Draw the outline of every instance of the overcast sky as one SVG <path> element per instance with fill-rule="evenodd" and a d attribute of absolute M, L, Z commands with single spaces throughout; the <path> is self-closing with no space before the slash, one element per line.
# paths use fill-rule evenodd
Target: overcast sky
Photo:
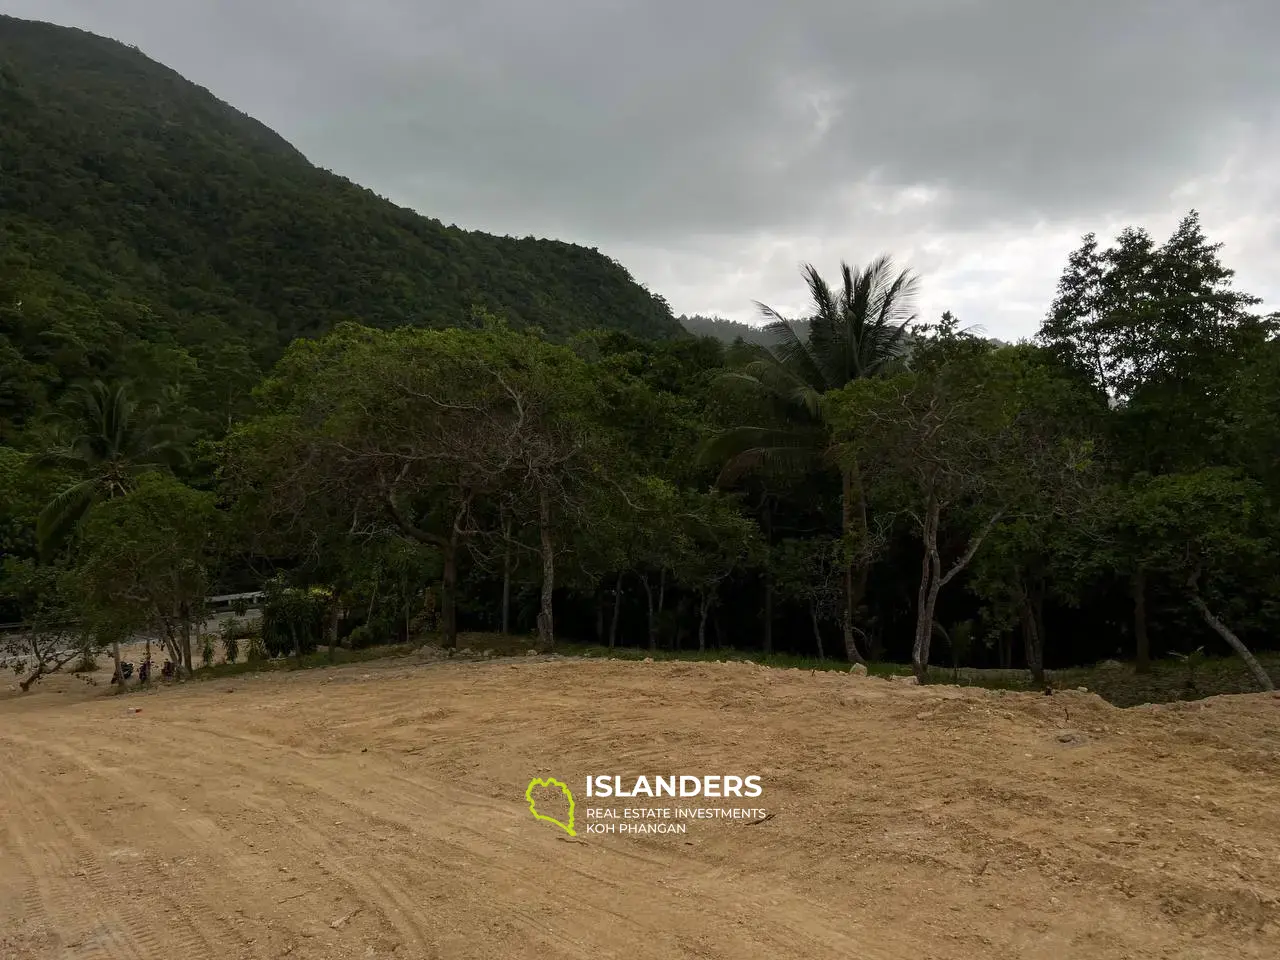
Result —
<path fill-rule="evenodd" d="M 794 315 L 806 307 L 798 265 L 808 260 L 833 277 L 842 258 L 858 264 L 884 251 L 922 277 L 920 312 L 930 320 L 946 309 L 1006 340 L 1032 335 L 1045 311 L 1067 254 L 1089 230 L 1109 239 L 1125 223 L 1146 226 L 1161 239 L 1192 206 L 1237 272 L 1237 285 L 1280 306 L 1280 0 L 890 0 L 874 5 L 843 0 L 537 0 L 0 0 L 0 12 L 73 25 L 129 42 L 277 130 L 315 162 L 446 223 L 516 235 L 550 236 L 597 247 L 620 261 L 679 313 L 704 313 L 754 321 L 756 298 Z"/>

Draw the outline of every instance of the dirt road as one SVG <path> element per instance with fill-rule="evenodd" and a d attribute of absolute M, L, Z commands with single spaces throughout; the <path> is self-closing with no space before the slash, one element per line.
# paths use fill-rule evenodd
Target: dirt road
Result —
<path fill-rule="evenodd" d="M 1280 956 L 1280 699 L 1259 695 L 1121 712 L 1082 692 L 1038 697 L 723 664 L 497 661 L 424 667 L 398 663 L 207 682 L 120 698 L 63 677 L 31 696 L 0 701 L 0 954 L 4 958 L 511 958 L 902 958 L 1268 958 Z M 584 783 L 592 775 L 758 775 L 764 794 L 750 800 L 588 800 Z M 587 834 L 587 810 L 596 807 L 759 807 L 769 820 L 690 820 L 683 834 Z M 577 838 L 533 817 L 523 795 L 532 777 L 559 777 L 575 791 Z"/>

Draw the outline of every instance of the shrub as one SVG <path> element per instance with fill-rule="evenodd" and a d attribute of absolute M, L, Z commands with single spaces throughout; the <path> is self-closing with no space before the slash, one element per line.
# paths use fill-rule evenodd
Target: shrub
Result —
<path fill-rule="evenodd" d="M 76 673 L 90 673 L 96 671 L 98 666 L 93 648 L 87 644 L 82 648 L 80 658 L 73 672 Z"/>
<path fill-rule="evenodd" d="M 361 624 L 352 629 L 349 634 L 347 639 L 352 649 L 361 649 L 373 645 L 373 634 L 368 624 Z"/>
<path fill-rule="evenodd" d="M 246 654 L 246 658 L 248 662 L 258 662 L 268 659 L 268 651 L 266 645 L 260 636 L 254 636 L 249 638 Z"/>
<path fill-rule="evenodd" d="M 214 639 L 212 634 L 203 634 L 201 637 L 201 652 L 202 664 L 205 668 L 213 666 L 215 649 L 214 644 Z"/>

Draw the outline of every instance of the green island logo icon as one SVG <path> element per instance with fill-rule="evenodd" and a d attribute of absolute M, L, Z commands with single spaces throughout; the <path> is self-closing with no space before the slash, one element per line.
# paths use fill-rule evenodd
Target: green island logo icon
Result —
<path fill-rule="evenodd" d="M 525 798 L 529 805 L 529 809 L 535 819 L 553 824 L 561 828 L 571 837 L 576 837 L 576 832 L 574 828 L 575 804 L 573 794 L 566 784 L 553 778 L 533 778 L 526 789 Z M 535 789 L 540 787 L 545 788 L 558 788 L 568 800 L 568 820 L 567 824 L 553 817 L 539 813 L 537 809 L 537 802 L 533 795 Z"/>

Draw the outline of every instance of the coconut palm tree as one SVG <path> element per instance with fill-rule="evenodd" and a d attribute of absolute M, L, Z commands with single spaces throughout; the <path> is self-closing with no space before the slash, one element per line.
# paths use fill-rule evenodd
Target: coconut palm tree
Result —
<path fill-rule="evenodd" d="M 67 395 L 61 419 L 71 436 L 65 446 L 34 457 L 34 466 L 65 470 L 81 478 L 60 491 L 43 509 L 37 519 L 37 539 L 42 553 L 47 555 L 65 543 L 97 502 L 122 496 L 132 490 L 139 475 L 152 470 L 177 468 L 187 460 L 177 442 L 172 428 L 142 414 L 125 383 L 108 386 L 98 381 L 73 387 Z"/>
<path fill-rule="evenodd" d="M 913 309 L 918 280 L 909 270 L 895 272 L 891 259 L 883 255 L 862 269 L 841 264 L 841 287 L 837 293 L 811 264 L 803 267 L 812 305 L 807 338 L 799 336 L 793 324 L 769 306 L 756 302 L 769 324 L 764 328 L 773 341 L 772 348 L 745 344 L 734 350 L 735 368 L 725 378 L 744 387 L 771 412 L 766 425 L 745 424 L 725 431 L 708 443 L 705 456 L 723 465 L 718 484 L 731 485 L 750 472 L 799 473 L 836 467 L 835 451 L 824 415 L 823 396 L 853 381 L 892 372 L 906 364 L 909 325 L 917 318 Z M 846 653 L 854 662 L 863 662 L 854 637 L 854 615 L 865 593 L 869 562 L 865 549 L 868 526 L 864 489 L 857 463 L 839 465 L 842 482 L 842 529 L 847 545 L 861 549 L 845 568 L 843 628 Z"/>

